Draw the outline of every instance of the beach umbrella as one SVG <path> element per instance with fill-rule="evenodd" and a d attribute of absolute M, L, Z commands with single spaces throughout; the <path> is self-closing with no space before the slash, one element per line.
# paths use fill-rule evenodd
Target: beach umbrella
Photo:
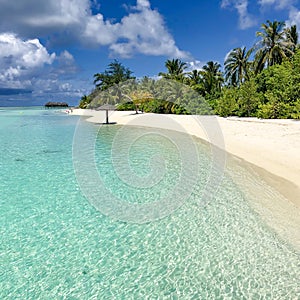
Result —
<path fill-rule="evenodd" d="M 108 115 L 108 111 L 114 111 L 116 109 L 115 105 L 107 104 L 105 104 L 95 109 L 98 111 L 103 110 L 107 111 L 106 112 L 106 124 L 109 124 Z"/>

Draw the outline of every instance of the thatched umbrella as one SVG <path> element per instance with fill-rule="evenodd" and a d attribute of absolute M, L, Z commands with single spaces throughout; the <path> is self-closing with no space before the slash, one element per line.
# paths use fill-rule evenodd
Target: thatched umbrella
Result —
<path fill-rule="evenodd" d="M 106 124 L 109 124 L 108 115 L 108 111 L 113 111 L 117 108 L 113 105 L 109 104 L 105 104 L 95 109 L 98 111 L 101 110 L 105 110 L 106 112 Z"/>

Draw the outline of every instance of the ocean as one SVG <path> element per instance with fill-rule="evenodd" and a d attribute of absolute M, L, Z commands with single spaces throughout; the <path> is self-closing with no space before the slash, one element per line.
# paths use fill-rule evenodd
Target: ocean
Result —
<path fill-rule="evenodd" d="M 69 115 L 57 110 L 46 110 L 40 107 L 4 108 L 0 109 L 0 281 L 0 299 L 298 299 L 300 294 L 300 253 L 290 241 L 284 238 L 259 211 L 244 189 L 238 186 L 231 173 L 239 171 L 239 177 L 251 178 L 241 166 L 225 169 L 223 174 L 208 187 L 212 173 L 212 159 L 209 146 L 197 139 L 193 139 L 196 153 L 186 143 L 184 134 L 139 127 L 126 127 L 118 125 L 102 126 L 88 123 L 76 116 Z M 256 183 L 258 200 L 261 196 L 260 189 L 272 189 L 263 182 Z M 275 190 L 270 195 L 277 195 Z"/>

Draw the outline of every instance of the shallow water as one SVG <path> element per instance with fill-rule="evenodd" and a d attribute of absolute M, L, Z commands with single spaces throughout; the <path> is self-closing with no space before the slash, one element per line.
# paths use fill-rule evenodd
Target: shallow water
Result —
<path fill-rule="evenodd" d="M 208 146 L 197 140 L 196 145 L 199 157 L 197 183 L 190 196 L 168 215 L 155 221 L 138 224 L 116 220 L 113 216 L 106 216 L 93 207 L 83 193 L 76 178 L 72 158 L 72 143 L 78 117 L 70 116 L 51 110 L 0 109 L 0 195 L 0 299 L 143 299 L 147 298 L 171 299 L 298 299 L 300 292 L 300 256 L 298 251 L 280 235 L 256 209 L 258 205 L 245 195 L 244 189 L 237 186 L 229 174 L 235 170 L 249 179 L 248 172 L 239 166 L 227 171 L 220 187 L 211 200 L 203 204 L 203 192 L 206 188 L 212 164 Z M 120 125 L 100 128 L 95 145 L 95 162 L 97 171 L 109 193 L 125 202 L 141 204 L 155 202 L 168 193 L 180 176 L 182 166 L 176 144 L 166 137 L 168 133 L 164 131 L 152 133 L 146 128 L 127 128 L 127 134 L 137 134 L 142 137 L 129 147 L 124 145 L 130 159 L 122 161 L 114 151 L 114 138 L 122 128 Z M 123 183 L 122 177 L 129 169 L 121 163 L 128 163 L 131 170 L 141 177 L 147 178 L 152 169 L 151 158 L 156 155 L 163 156 L 165 176 L 156 182 L 143 187 L 143 181 L 133 188 L 134 182 Z M 97 133 L 99 127 L 87 123 L 87 129 Z M 97 185 L 97 179 L 86 176 L 89 183 Z M 152 162 L 160 167 L 163 161 L 159 159 Z M 260 189 L 264 189 L 264 182 L 259 182 Z M 102 194 L 103 200 L 108 195 Z"/>

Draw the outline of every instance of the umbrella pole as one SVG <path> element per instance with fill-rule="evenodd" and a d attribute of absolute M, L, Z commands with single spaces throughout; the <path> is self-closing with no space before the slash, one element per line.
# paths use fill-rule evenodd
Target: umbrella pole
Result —
<path fill-rule="evenodd" d="M 109 124 L 108 117 L 108 110 L 106 110 L 106 124 Z"/>

